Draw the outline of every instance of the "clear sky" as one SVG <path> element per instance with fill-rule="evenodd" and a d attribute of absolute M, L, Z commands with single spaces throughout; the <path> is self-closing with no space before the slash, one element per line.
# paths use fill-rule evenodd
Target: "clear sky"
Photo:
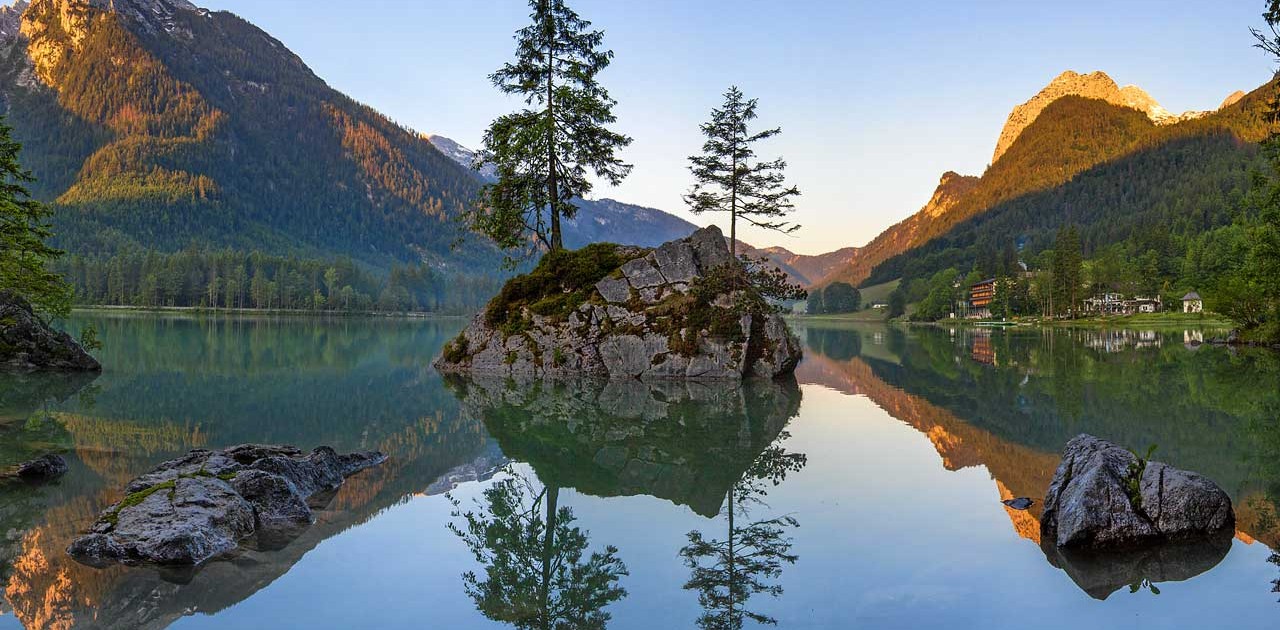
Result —
<path fill-rule="evenodd" d="M 1247 28 L 1262 26 L 1263 0 L 1077 0 L 1062 2 L 979 0 L 958 1 L 682 0 L 575 0 L 574 9 L 601 28 L 617 58 L 601 80 L 619 102 L 617 128 L 636 139 L 623 155 L 636 169 L 619 188 L 598 187 L 594 195 L 661 208 L 703 225 L 721 217 L 690 217 L 680 199 L 691 183 L 686 159 L 701 147 L 698 125 L 731 83 L 760 100 L 761 123 L 782 126 L 783 134 L 762 147 L 762 157 L 785 156 L 789 177 L 803 192 L 794 218 L 805 227 L 792 237 L 746 230 L 745 240 L 814 254 L 866 242 L 885 228 L 921 208 L 946 170 L 979 175 L 986 167 L 1009 109 L 1030 97 L 1063 70 L 1105 71 L 1120 84 L 1138 84 L 1169 110 L 1214 109 L 1231 91 L 1254 89 L 1270 78 L 1273 66 L 1252 44 Z M 235 12 L 280 39 L 336 88 L 417 130 L 445 135 L 474 148 L 490 120 L 520 105 L 492 88 L 486 77 L 513 55 L 513 32 L 528 21 L 526 0 L 196 0 L 199 5 Z"/>

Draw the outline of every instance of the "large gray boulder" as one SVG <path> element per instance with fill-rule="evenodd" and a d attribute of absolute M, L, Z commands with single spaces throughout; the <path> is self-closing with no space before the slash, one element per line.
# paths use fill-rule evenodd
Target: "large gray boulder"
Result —
<path fill-rule="evenodd" d="M 195 565 L 236 550 L 245 540 L 256 536 L 260 546 L 277 547 L 312 523 L 311 501 L 337 489 L 347 476 L 385 461 L 383 454 L 374 452 L 340 455 L 328 447 L 320 447 L 308 454 L 287 446 L 241 445 L 218 451 L 198 450 L 162 464 L 127 484 L 125 498 L 103 511 L 89 533 L 72 542 L 67 552 L 80 562 L 98 567 L 114 563 L 172 565 Z"/>
<path fill-rule="evenodd" d="M 1158 543 L 1194 541 L 1216 537 L 1232 530 L 1235 520 L 1230 496 L 1212 481 L 1197 474 L 1152 461 L 1142 471 L 1136 495 L 1131 497 L 1127 482 L 1136 469 L 1132 466 L 1138 459 L 1127 450 L 1093 436 L 1083 434 L 1069 441 L 1045 498 L 1041 522 L 1042 540 L 1058 547 L 1079 550 L 1103 550 L 1130 549 Z"/>
<path fill-rule="evenodd" d="M 0 371 L 28 372 L 43 371 L 101 371 L 100 363 L 90 355 L 67 333 L 53 329 L 37 316 L 29 303 L 11 290 L 0 290 Z"/>
<path fill-rule="evenodd" d="M 768 309 L 748 310 L 738 307 L 746 290 L 725 292 L 708 299 L 704 292 L 695 298 L 696 282 L 732 260 L 720 230 L 714 226 L 698 230 L 685 239 L 668 242 L 653 250 L 618 248 L 627 258 L 618 268 L 576 295 L 581 303 L 565 315 L 543 315 L 526 308 L 517 332 L 490 325 L 487 311 L 480 313 L 459 338 L 451 342 L 434 364 L 442 372 L 524 377 L 585 376 L 644 379 L 740 380 L 745 377 L 776 378 L 793 372 L 801 357 L 801 345 L 779 314 Z"/>

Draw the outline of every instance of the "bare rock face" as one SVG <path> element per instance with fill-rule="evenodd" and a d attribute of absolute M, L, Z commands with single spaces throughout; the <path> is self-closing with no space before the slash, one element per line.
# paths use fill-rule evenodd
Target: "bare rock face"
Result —
<path fill-rule="evenodd" d="M 125 498 L 105 510 L 87 535 L 75 540 L 67 550 L 76 560 L 95 567 L 117 564 L 195 565 L 235 550 L 244 540 L 257 536 L 259 546 L 278 546 L 295 536 L 312 523 L 311 501 L 337 489 L 347 476 L 385 461 L 383 454 L 374 452 L 340 455 L 325 446 L 304 455 L 296 448 L 285 446 L 241 445 L 218 451 L 196 450 L 183 457 L 166 462 L 129 483 Z"/>
<path fill-rule="evenodd" d="M 1062 461 L 1046 494 L 1041 522 L 1042 540 L 1062 548 L 1077 550 L 1120 550 L 1140 548 L 1147 545 L 1212 539 L 1232 530 L 1235 520 L 1231 501 L 1226 492 L 1207 478 L 1157 462 L 1149 462 L 1141 475 L 1138 495 L 1131 497 L 1127 482 L 1137 458 L 1130 452 L 1104 440 L 1083 433 L 1067 443 Z"/>
<path fill-rule="evenodd" d="M 488 324 L 483 311 L 433 364 L 443 372 L 529 377 L 582 375 L 613 378 L 723 380 L 753 376 L 773 378 L 793 372 L 801 357 L 801 346 L 779 314 L 772 312 L 745 313 L 734 309 L 736 294 L 725 292 L 706 304 L 698 303 L 692 292 L 696 281 L 732 260 L 718 227 L 703 228 L 685 239 L 668 242 L 654 250 L 630 251 L 626 262 L 584 292 L 582 304 L 564 316 L 542 316 L 527 309 L 519 333 L 500 330 Z"/>
<path fill-rule="evenodd" d="M 36 316 L 31 306 L 25 299 L 8 290 L 0 290 L 0 371 L 28 372 L 41 371 L 100 371 L 102 366 L 65 332 L 54 330 Z"/>

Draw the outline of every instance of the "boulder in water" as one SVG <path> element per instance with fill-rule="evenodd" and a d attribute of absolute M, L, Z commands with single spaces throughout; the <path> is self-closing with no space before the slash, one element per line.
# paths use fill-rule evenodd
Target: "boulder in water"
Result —
<path fill-rule="evenodd" d="M 309 500 L 337 489 L 347 476 L 387 460 L 383 454 L 374 452 L 339 455 L 330 447 L 321 447 L 305 455 L 296 448 L 285 446 L 243 445 L 216 451 L 198 450 L 163 464 L 132 481 L 126 488 L 127 495 L 102 513 L 88 534 L 72 542 L 67 552 L 86 565 L 105 566 L 113 563 L 173 565 L 194 565 L 235 550 L 244 540 L 256 535 L 266 546 L 278 546 L 281 540 L 286 541 L 313 522 Z"/>
<path fill-rule="evenodd" d="M 1116 550 L 1170 542 L 1183 542 L 1214 538 L 1232 530 L 1235 520 L 1230 497 L 1214 482 L 1197 474 L 1152 461 L 1143 466 L 1133 453 L 1093 436 L 1083 434 L 1069 441 L 1045 498 L 1041 523 L 1042 539 L 1059 547 L 1080 550 Z"/>

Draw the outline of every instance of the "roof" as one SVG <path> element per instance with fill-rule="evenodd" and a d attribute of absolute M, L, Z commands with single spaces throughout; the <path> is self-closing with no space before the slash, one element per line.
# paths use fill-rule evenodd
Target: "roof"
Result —
<path fill-rule="evenodd" d="M 1201 300 L 1201 296 L 1195 291 L 1191 291 L 1182 297 L 1182 301 L 1186 301 Z"/>
<path fill-rule="evenodd" d="M 991 279 L 982 280 L 970 286 L 973 287 L 977 287 L 982 285 L 991 284 L 995 282 L 996 278 L 989 278 Z"/>

